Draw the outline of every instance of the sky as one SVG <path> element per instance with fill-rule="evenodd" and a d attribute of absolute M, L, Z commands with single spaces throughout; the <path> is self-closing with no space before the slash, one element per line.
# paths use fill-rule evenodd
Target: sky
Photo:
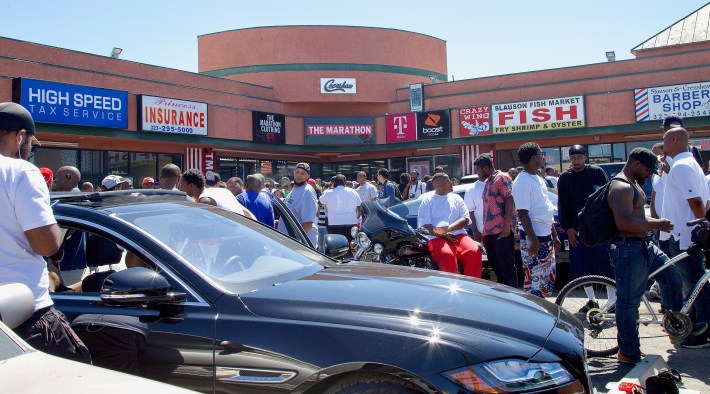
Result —
<path fill-rule="evenodd" d="M 251 27 L 291 25 L 342 25 L 393 28 L 425 34 L 447 41 L 448 80 L 457 80 L 605 62 L 606 51 L 615 51 L 617 60 L 632 59 L 631 49 L 706 4 L 708 0 L 607 0 L 585 1 L 570 0 L 422 1 L 418 0 L 298 1 L 257 0 L 253 1 L 202 0 L 198 1 L 171 0 L 75 1 L 16 1 L 0 0 L 0 36 L 100 55 L 108 56 L 114 46 L 122 48 L 121 59 L 193 72 L 197 72 L 197 36 L 210 33 Z"/>

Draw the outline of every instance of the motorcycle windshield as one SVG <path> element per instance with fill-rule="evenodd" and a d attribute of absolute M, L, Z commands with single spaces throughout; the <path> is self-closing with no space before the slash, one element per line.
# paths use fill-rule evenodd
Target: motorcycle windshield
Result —
<path fill-rule="evenodd" d="M 365 220 L 361 226 L 361 230 L 367 234 L 371 235 L 384 230 L 394 230 L 406 235 L 410 235 L 414 234 L 414 230 L 409 226 L 405 218 L 408 212 L 408 208 L 400 201 L 393 197 L 389 197 L 384 199 L 380 199 L 375 202 L 363 202 L 361 207 L 365 215 Z"/>

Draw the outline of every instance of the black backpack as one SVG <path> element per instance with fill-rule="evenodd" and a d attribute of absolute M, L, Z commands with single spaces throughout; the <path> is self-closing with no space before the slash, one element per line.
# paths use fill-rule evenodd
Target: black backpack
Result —
<path fill-rule="evenodd" d="M 613 213 L 608 203 L 608 195 L 611 183 L 615 180 L 622 181 L 631 184 L 627 179 L 616 177 L 598 189 L 588 197 L 584 206 L 578 215 L 579 235 L 582 243 L 587 246 L 592 247 L 610 242 L 613 237 L 617 235 L 619 231 L 616 225 Z M 636 199 L 636 191 L 634 187 L 634 202 Z"/>
<path fill-rule="evenodd" d="M 395 194 L 393 195 L 400 201 L 402 201 L 403 200 L 402 195 L 399 189 L 398 185 L 390 181 L 387 181 L 393 186 Z"/>

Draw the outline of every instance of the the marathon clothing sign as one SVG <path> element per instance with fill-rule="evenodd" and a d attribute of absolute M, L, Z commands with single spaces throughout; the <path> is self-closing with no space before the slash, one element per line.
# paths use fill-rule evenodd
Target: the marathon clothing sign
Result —
<path fill-rule="evenodd" d="M 409 84 L 410 94 L 410 112 L 419 112 L 424 110 L 423 99 L 423 85 L 420 83 L 416 84 Z"/>
<path fill-rule="evenodd" d="M 127 109 L 128 105 L 128 92 L 114 90 L 21 78 L 13 80 L 14 99 L 27 109 L 32 115 L 35 122 L 40 122 L 124 129 L 128 127 Z"/>
<path fill-rule="evenodd" d="M 690 84 L 655 87 L 640 89 L 635 89 L 635 98 L 636 118 L 637 122 L 656 120 L 660 120 L 671 114 L 686 118 L 691 117 L 710 116 L 710 81 Z"/>
<path fill-rule="evenodd" d="M 489 135 L 491 134 L 490 121 L 490 108 L 487 106 L 477 106 L 475 107 L 461 108 L 459 112 L 459 116 L 461 135 L 463 137 Z"/>
<path fill-rule="evenodd" d="M 385 117 L 386 127 L 386 142 L 390 143 L 410 141 L 415 141 L 417 138 L 417 128 L 416 113 L 408 113 L 406 114 L 388 115 Z"/>
<path fill-rule="evenodd" d="M 420 112 L 416 113 L 417 121 L 417 140 L 425 140 L 450 138 L 451 135 L 449 110 L 436 110 L 438 111 Z"/>
<path fill-rule="evenodd" d="M 305 144 L 328 145 L 341 145 L 370 144 L 374 144 L 374 118 L 370 117 L 310 117 L 305 119 L 304 123 L 305 129 Z"/>
<path fill-rule="evenodd" d="M 252 121 L 253 141 L 260 142 L 283 144 L 285 143 L 285 115 L 281 114 L 276 114 L 253 111 L 252 114 Z"/>
<path fill-rule="evenodd" d="M 542 131 L 577 128 L 585 127 L 584 101 L 582 96 L 567 97 L 498 104 L 491 105 L 493 134 L 505 134 L 509 133 Z"/>
<path fill-rule="evenodd" d="M 356 94 L 356 78 L 320 78 L 320 83 L 321 93 L 328 94 Z"/>
<path fill-rule="evenodd" d="M 175 99 L 143 95 L 138 97 L 139 119 L 140 119 L 139 130 L 146 131 L 200 135 L 205 136 L 208 134 L 207 114 L 207 104 L 205 103 L 186 101 Z"/>

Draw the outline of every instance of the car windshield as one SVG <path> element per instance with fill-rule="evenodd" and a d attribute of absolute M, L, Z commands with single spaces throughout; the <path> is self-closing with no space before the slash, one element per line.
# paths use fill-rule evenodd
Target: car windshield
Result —
<path fill-rule="evenodd" d="M 333 263 L 326 257 L 271 229 L 243 217 L 214 207 L 192 204 L 158 203 L 116 207 L 110 210 L 124 220 L 136 226 L 153 236 L 200 271 L 223 284 L 226 288 L 237 289 L 235 292 L 266 286 L 307 275 Z M 245 287 L 246 282 L 253 284 Z"/>

